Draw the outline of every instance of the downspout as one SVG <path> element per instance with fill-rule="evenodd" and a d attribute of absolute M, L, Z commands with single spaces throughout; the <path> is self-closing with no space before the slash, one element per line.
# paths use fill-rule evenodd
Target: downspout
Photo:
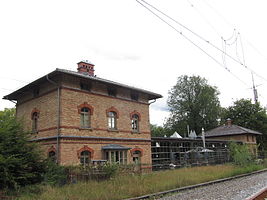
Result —
<path fill-rule="evenodd" d="M 56 163 L 59 164 L 59 154 L 60 156 L 59 148 L 60 150 L 59 145 L 60 129 L 60 105 L 61 107 L 60 102 L 60 85 L 50 79 L 49 79 L 48 75 L 46 75 L 46 79 L 51 83 L 56 86 L 57 86 L 57 129 L 56 146 Z"/>
<path fill-rule="evenodd" d="M 152 102 L 149 102 L 149 106 L 150 105 L 156 102 L 156 98 L 155 100 L 154 98 Z"/>

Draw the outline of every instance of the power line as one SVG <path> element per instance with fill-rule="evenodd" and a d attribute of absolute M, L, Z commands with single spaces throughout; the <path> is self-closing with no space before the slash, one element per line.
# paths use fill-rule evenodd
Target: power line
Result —
<path fill-rule="evenodd" d="M 225 66 L 226 66 L 226 61 L 225 57 L 226 49 L 226 45 L 230 46 L 234 44 L 235 44 L 235 46 L 236 56 L 240 63 L 243 63 L 245 68 L 249 70 L 251 72 L 252 78 L 252 83 L 253 87 L 251 89 L 253 90 L 254 100 L 256 104 L 258 101 L 258 94 L 256 88 L 258 86 L 255 86 L 254 78 L 253 74 L 256 74 L 257 76 L 262 78 L 265 79 L 265 78 L 257 74 L 247 67 L 245 60 L 245 57 L 243 44 L 242 40 L 241 35 L 240 33 L 236 34 L 236 30 L 235 27 L 232 36 L 228 39 L 224 39 L 222 36 L 223 44 L 223 49 L 225 52 L 222 56 L 223 61 Z M 216 14 L 220 16 L 230 27 L 233 27 L 233 25 L 230 25 L 230 24 L 215 8 L 210 5 L 204 0 L 205 3 L 216 12 Z M 242 62 L 241 60 L 238 53 L 238 41 L 239 41 L 241 49 L 242 55 Z M 227 41 L 231 41 L 234 37 L 234 41 L 230 42 L 232 43 L 227 43 Z M 207 23 L 210 25 L 211 27 L 211 23 Z M 250 45 L 252 44 L 247 41 Z M 196 9 L 195 6 L 194 8 Z M 212 27 L 213 29 L 213 26 Z"/>
<path fill-rule="evenodd" d="M 0 79 L 6 79 L 15 81 L 28 84 L 29 82 L 24 81 L 12 78 L 8 77 L 0 77 Z"/>
<path fill-rule="evenodd" d="M 197 9 L 193 3 L 189 0 L 187 0 L 190 5 L 203 19 L 213 30 L 220 38 L 221 36 L 219 32 L 210 22 L 200 11 L 200 10 Z"/>
<path fill-rule="evenodd" d="M 173 26 L 149 8 L 138 0 L 136 0 L 136 1 L 150 12 L 166 24 L 182 36 L 192 44 L 200 50 L 214 61 L 219 65 L 222 67 L 234 76 L 234 77 L 247 86 L 248 86 L 246 82 L 242 81 L 239 77 L 232 73 L 231 71 L 212 56 L 199 46 L 187 37 L 180 31 Z M 204 40 L 209 43 L 209 41 L 207 41 L 203 38 L 189 29 L 172 18 L 167 15 L 150 4 L 144 1 L 144 0 L 140 0 L 145 3 L 154 9 L 159 12 L 173 21 L 177 23 L 195 35 L 196 35 Z M 224 53 L 221 49 L 220 51 L 223 53 Z M 226 52 L 225 55 L 227 55 Z"/>
<path fill-rule="evenodd" d="M 212 10 L 231 28 L 234 28 L 235 31 L 235 26 L 228 21 L 221 13 L 205 0 L 201 1 L 203 2 Z M 263 80 L 267 81 L 267 79 L 264 77 L 260 75 L 247 66 L 245 63 L 240 62 L 240 64 L 244 66 L 246 69 L 250 70 L 250 72 L 254 74 Z M 260 55 L 267 61 L 267 58 L 253 45 L 247 40 L 245 41 Z M 241 44 L 242 52 L 243 50 L 243 45 L 241 40 L 240 39 Z M 244 56 L 243 59 L 244 61 Z"/>
<path fill-rule="evenodd" d="M 208 40 L 207 40 L 203 37 L 198 34 L 187 27 L 171 17 L 160 10 L 151 4 L 147 2 L 144 0 L 140 0 L 155 10 L 171 20 L 179 25 L 194 35 L 200 39 L 204 41 L 211 46 L 222 53 L 225 53 L 225 55 L 242 66 L 249 70 L 262 79 L 266 81 L 267 81 L 267 79 L 262 76 L 258 74 L 246 65 L 245 64 L 241 62 L 237 59 L 225 52 L 215 45 Z M 139 0 L 135 0 L 139 3 L 143 6 L 145 6 L 139 2 Z"/>

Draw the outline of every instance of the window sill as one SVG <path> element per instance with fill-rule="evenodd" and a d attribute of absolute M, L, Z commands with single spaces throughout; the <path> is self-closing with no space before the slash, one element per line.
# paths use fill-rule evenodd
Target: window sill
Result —
<path fill-rule="evenodd" d="M 89 127 L 80 127 L 79 130 L 86 130 L 93 131 L 93 128 Z"/>
<path fill-rule="evenodd" d="M 132 134 L 141 134 L 141 132 L 137 131 L 131 131 Z"/>
<path fill-rule="evenodd" d="M 117 129 L 107 129 L 108 132 L 119 132 L 119 130 Z"/>
<path fill-rule="evenodd" d="M 38 134 L 38 131 L 32 131 L 31 134 Z"/>

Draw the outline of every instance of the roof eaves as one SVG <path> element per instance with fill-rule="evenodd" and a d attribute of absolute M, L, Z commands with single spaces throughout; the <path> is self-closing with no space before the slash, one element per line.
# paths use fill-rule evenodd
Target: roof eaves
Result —
<path fill-rule="evenodd" d="M 20 93 L 25 93 L 24 91 L 30 88 L 35 86 L 38 83 L 46 79 L 47 76 L 50 76 L 56 73 L 57 73 L 58 70 L 57 69 L 53 71 L 48 74 L 46 74 L 46 75 L 39 78 L 32 82 L 27 84 L 13 92 L 9 94 L 4 96 L 3 99 L 10 100 L 17 100 L 15 96 L 16 96 Z"/>
<path fill-rule="evenodd" d="M 102 78 L 100 78 L 96 76 L 85 75 L 81 73 L 75 72 L 70 70 L 62 69 L 57 68 L 56 70 L 60 72 L 76 76 L 80 77 L 97 81 L 113 85 L 121 87 L 126 88 L 140 92 L 147 94 L 152 98 L 149 99 L 153 99 L 162 98 L 163 96 L 159 94 L 146 90 L 139 88 L 138 88 L 124 84 L 116 82 Z"/>

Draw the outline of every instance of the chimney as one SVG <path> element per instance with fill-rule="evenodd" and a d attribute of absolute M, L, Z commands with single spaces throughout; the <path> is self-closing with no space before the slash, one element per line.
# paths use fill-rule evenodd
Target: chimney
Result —
<path fill-rule="evenodd" d="M 226 121 L 227 125 L 228 126 L 232 126 L 232 121 L 229 117 Z"/>
<path fill-rule="evenodd" d="M 77 67 L 78 72 L 86 75 L 94 76 L 94 64 L 90 63 L 87 59 L 86 61 L 82 61 L 78 63 L 77 63 L 78 65 L 78 69 Z"/>

